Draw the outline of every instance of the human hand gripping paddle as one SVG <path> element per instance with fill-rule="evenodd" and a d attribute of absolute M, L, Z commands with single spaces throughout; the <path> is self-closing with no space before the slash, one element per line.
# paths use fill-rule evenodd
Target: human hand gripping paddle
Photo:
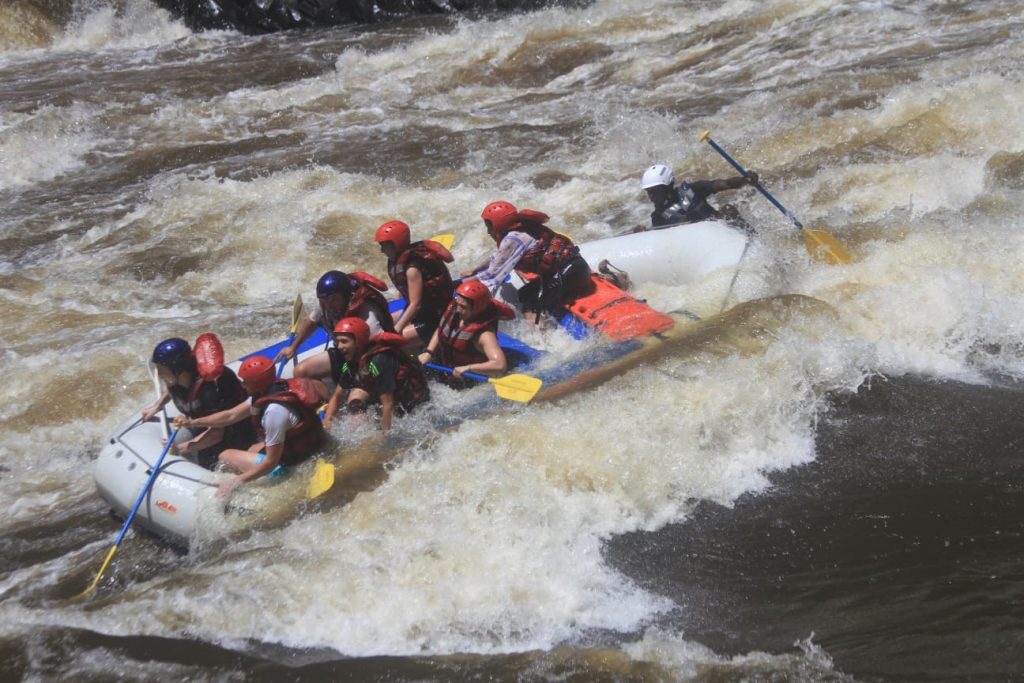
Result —
<path fill-rule="evenodd" d="M 161 469 L 162 463 L 174 442 L 179 429 L 177 427 L 169 436 L 160 455 L 153 466 L 149 477 L 139 495 L 131 511 L 126 519 L 114 544 L 109 551 L 101 567 L 92 583 L 81 593 L 74 599 L 80 599 L 86 597 L 95 589 L 113 558 L 129 528 L 138 510 L 154 482 Z"/>
<path fill-rule="evenodd" d="M 759 183 L 755 183 L 754 187 L 763 195 L 778 209 L 798 228 L 803 232 L 805 245 L 812 258 L 832 264 L 846 264 L 851 262 L 851 257 L 842 245 L 829 232 L 819 229 L 813 229 L 805 228 L 797 218 L 777 200 Z M 706 142 L 743 176 L 747 178 L 748 172 L 741 166 L 710 137 L 710 131 L 705 131 L 698 140 Z"/>
<path fill-rule="evenodd" d="M 498 378 L 494 378 L 470 372 L 463 372 L 461 376 L 477 381 L 485 381 L 493 385 L 498 396 L 504 399 L 525 403 L 530 401 L 538 392 L 543 384 L 541 379 L 522 374 L 512 374 Z M 424 366 L 448 374 L 453 374 L 455 369 L 427 362 Z"/>

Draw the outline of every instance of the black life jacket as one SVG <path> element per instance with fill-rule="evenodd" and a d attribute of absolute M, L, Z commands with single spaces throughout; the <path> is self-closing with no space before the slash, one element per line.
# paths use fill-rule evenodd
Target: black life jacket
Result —
<path fill-rule="evenodd" d="M 225 367 L 215 381 L 207 381 L 197 375 L 191 387 L 186 388 L 176 384 L 168 387 L 168 392 L 178 411 L 190 418 L 194 419 L 207 416 L 236 406 L 248 397 L 240 381 L 232 370 Z"/>
<path fill-rule="evenodd" d="M 698 196 L 688 183 L 684 182 L 673 191 L 674 201 L 664 208 L 655 210 L 651 215 L 652 227 L 658 227 L 686 223 L 698 222 L 717 218 L 721 218 L 721 214 L 707 202 L 706 197 Z"/>

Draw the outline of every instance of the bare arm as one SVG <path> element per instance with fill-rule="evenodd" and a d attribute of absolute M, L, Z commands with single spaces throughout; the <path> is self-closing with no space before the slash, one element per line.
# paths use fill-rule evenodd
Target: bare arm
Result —
<path fill-rule="evenodd" d="M 144 422 L 150 419 L 165 406 L 170 399 L 169 391 L 165 384 L 162 394 L 154 404 L 143 410 L 141 416 Z"/>
<path fill-rule="evenodd" d="M 394 394 L 389 393 L 380 395 L 381 407 L 381 416 L 380 427 L 383 432 L 389 431 L 391 427 L 394 411 Z"/>
<path fill-rule="evenodd" d="M 324 429 L 329 429 L 333 420 L 333 418 L 340 406 L 344 392 L 343 387 L 339 384 L 335 389 L 330 398 L 327 404 L 323 420 Z"/>
<path fill-rule="evenodd" d="M 422 275 L 419 268 L 411 267 L 406 270 L 406 274 L 408 287 L 408 300 L 405 308 L 401 315 L 395 323 L 396 332 L 401 333 L 406 325 L 410 324 L 421 308 L 424 288 Z"/>
<path fill-rule="evenodd" d="M 295 340 L 289 345 L 282 348 L 277 354 L 274 359 L 275 363 L 283 357 L 289 360 L 295 356 L 302 343 L 308 338 L 316 327 L 316 323 L 307 317 L 300 322 L 296 332 Z"/>
<path fill-rule="evenodd" d="M 176 424 L 188 427 L 202 427 L 219 428 L 229 426 L 249 417 L 250 415 L 250 402 L 244 401 L 229 409 L 204 417 L 192 419 L 183 416 L 176 419 Z"/>
<path fill-rule="evenodd" d="M 732 178 L 724 179 L 718 179 L 710 181 L 712 191 L 716 193 L 725 190 L 729 190 L 738 189 L 747 185 L 756 185 L 759 181 L 759 177 L 757 173 L 753 171 L 749 171 L 747 176 L 736 176 Z"/>
<path fill-rule="evenodd" d="M 215 496 L 221 498 L 228 496 L 238 487 L 242 484 L 260 477 L 272 471 L 280 461 L 284 452 L 284 443 L 266 447 L 266 454 L 261 463 L 223 483 L 219 486 Z"/>
<path fill-rule="evenodd" d="M 487 356 L 488 361 L 460 366 L 453 368 L 453 375 L 460 378 L 464 372 L 472 372 L 494 377 L 503 374 L 507 368 L 507 361 L 504 353 L 499 344 L 496 333 L 489 331 L 484 331 L 474 342 L 474 346 Z"/>
<path fill-rule="evenodd" d="M 430 340 L 422 352 L 418 355 L 418 359 L 421 363 L 434 362 L 434 358 L 439 344 L 439 329 L 436 328 Z"/>

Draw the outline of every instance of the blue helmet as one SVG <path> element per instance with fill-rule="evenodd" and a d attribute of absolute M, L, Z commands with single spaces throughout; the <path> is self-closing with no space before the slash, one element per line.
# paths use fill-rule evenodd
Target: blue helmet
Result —
<path fill-rule="evenodd" d="M 322 275 L 317 284 L 316 291 L 317 298 L 323 298 L 338 293 L 342 293 L 347 296 L 351 296 L 352 290 L 352 285 L 351 280 L 347 274 L 341 271 L 335 270 L 331 270 Z"/>
<path fill-rule="evenodd" d="M 194 361 L 191 348 L 188 342 L 179 338 L 170 338 L 159 343 L 155 348 L 152 355 L 151 362 L 168 368 L 174 372 L 178 372 L 189 367 Z"/>

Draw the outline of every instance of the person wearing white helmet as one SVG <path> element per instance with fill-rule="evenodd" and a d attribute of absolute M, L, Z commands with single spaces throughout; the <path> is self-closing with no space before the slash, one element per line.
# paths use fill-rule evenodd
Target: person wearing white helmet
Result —
<path fill-rule="evenodd" d="M 750 229 L 733 205 L 726 205 L 719 211 L 706 200 L 710 195 L 726 190 L 738 189 L 746 185 L 756 185 L 759 179 L 757 172 L 751 171 L 746 175 L 726 179 L 704 180 L 692 182 L 683 181 L 677 188 L 673 172 L 666 164 L 655 164 L 646 169 L 641 180 L 642 187 L 654 205 L 654 210 L 651 214 L 651 229 L 658 229 L 675 225 L 716 219 L 729 221 L 746 230 Z"/>

